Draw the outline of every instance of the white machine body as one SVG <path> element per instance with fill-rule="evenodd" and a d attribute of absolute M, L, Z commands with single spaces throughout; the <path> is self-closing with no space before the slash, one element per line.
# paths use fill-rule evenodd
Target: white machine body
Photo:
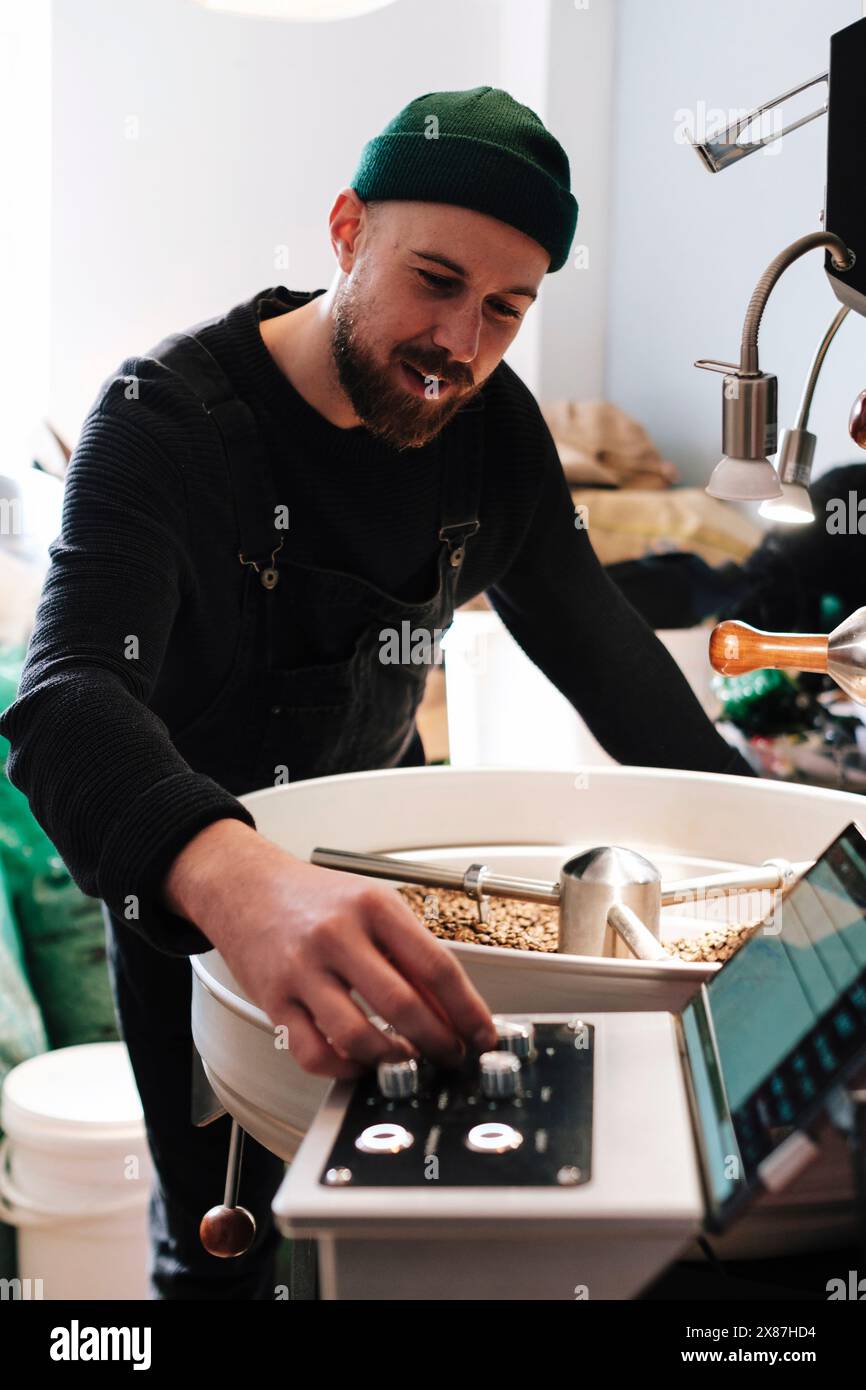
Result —
<path fill-rule="evenodd" d="M 284 1234 L 319 1239 L 321 1296 L 326 1299 L 568 1300 L 630 1298 L 667 1266 L 701 1229 L 704 1212 L 700 1172 L 672 1015 L 662 1013 L 580 1014 L 581 1020 L 595 1028 L 591 1179 L 577 1187 L 439 1187 L 434 1179 L 421 1188 L 329 1186 L 319 1181 L 344 1115 L 352 1084 L 336 1083 L 323 1104 L 273 1203 L 274 1216 Z M 570 1015 L 534 1015 L 534 1020 L 568 1023 Z M 386 1172 L 391 1155 L 384 1152 L 377 1160 Z"/>
<path fill-rule="evenodd" d="M 568 856 L 597 844 L 625 844 L 652 860 L 666 880 L 738 869 L 780 855 L 793 862 L 808 861 L 863 810 L 861 796 L 815 788 L 665 769 L 593 768 L 552 771 L 430 768 L 351 774 L 268 789 L 244 797 L 262 834 L 302 858 L 322 843 L 463 867 L 480 860 L 505 873 L 553 879 Z M 617 1268 L 617 1296 L 643 1285 L 664 1249 L 669 1260 L 700 1229 L 703 1218 L 693 1141 L 678 1142 L 687 1121 L 672 1018 L 716 972 L 716 965 L 603 958 L 458 943 L 449 945 L 494 1013 L 544 1015 L 580 1010 L 598 1021 L 594 1184 L 570 1193 L 544 1194 L 570 1202 L 578 1228 L 623 1231 L 623 1250 L 598 1263 L 590 1296 L 602 1297 L 604 1270 Z M 319 1144 L 341 1101 L 338 1087 L 319 1113 L 329 1083 L 302 1071 L 278 1040 L 267 1016 L 246 998 L 217 951 L 193 958 L 192 1032 L 208 1079 L 219 1101 L 253 1138 L 291 1163 L 308 1131 L 311 1145 Z M 798 1186 L 767 1196 L 716 1244 L 730 1258 L 778 1255 L 844 1243 L 853 1232 L 849 1187 L 839 1181 L 839 1164 L 828 1170 L 816 1163 Z M 334 1210 L 343 1214 L 347 1230 L 357 1224 L 353 1202 L 364 1200 L 361 1193 L 307 1191 L 302 1184 L 310 1150 L 305 1146 L 291 1175 L 292 1217 L 305 1231 Z M 714 919 L 724 904 L 662 908 L 661 933 L 685 934 L 687 918 Z M 437 1196 L 437 1222 L 453 1212 L 457 1227 L 464 1218 L 454 1191 Z M 761 915 L 773 895 L 749 894 L 748 915 Z M 478 1217 L 491 1241 L 497 1218 Z M 453 1259 L 445 1256 L 451 1280 L 463 1278 Z M 619 1259 L 642 1230 L 638 1251 Z M 339 1264 L 348 1279 L 349 1253 Z M 490 1265 L 507 1268 L 497 1253 Z M 571 1288 L 588 1282 L 575 1274 Z"/>

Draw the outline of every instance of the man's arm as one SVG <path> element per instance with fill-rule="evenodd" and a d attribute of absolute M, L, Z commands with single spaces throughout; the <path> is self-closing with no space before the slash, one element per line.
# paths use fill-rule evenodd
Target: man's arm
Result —
<path fill-rule="evenodd" d="M 622 595 L 594 554 L 587 529 L 576 527 L 574 509 L 552 436 L 539 410 L 539 436 L 542 454 L 537 504 L 517 558 L 508 571 L 487 591 L 490 601 L 524 651 L 573 704 L 603 748 L 620 763 L 754 775 L 746 762 L 717 732 L 675 661 L 650 627 Z"/>
<path fill-rule="evenodd" d="M 461 1064 L 467 1045 L 485 1051 L 497 1043 L 491 1013 L 453 954 L 434 938 L 393 888 L 306 863 L 235 820 L 206 826 L 179 854 L 165 878 L 164 893 L 168 906 L 205 926 L 238 984 L 275 1024 L 286 1029 L 289 1048 L 304 1070 L 331 1076 L 355 1076 L 359 1064 L 416 1057 L 419 1051 L 449 1067 Z M 353 990 L 397 1031 L 386 1033 L 371 1021 L 353 997 Z"/>
<path fill-rule="evenodd" d="M 258 833 L 251 813 L 213 780 L 192 770 L 172 745 L 167 727 L 148 707 L 183 591 L 188 544 L 184 485 L 171 460 L 139 426 L 98 412 L 89 417 L 67 477 L 61 537 L 51 546 L 51 567 L 44 587 L 18 698 L 0 718 L 0 729 L 12 744 L 8 770 L 84 892 L 103 897 L 111 910 L 154 945 L 174 955 L 190 954 L 216 946 L 241 987 L 275 1024 L 287 1028 L 289 1049 L 305 1070 L 332 1076 L 354 1076 L 359 1066 L 417 1054 L 417 1049 L 447 1065 L 457 1065 L 469 1044 L 483 1050 L 496 1044 L 492 1015 L 453 954 L 430 934 L 395 890 L 302 862 Z M 398 1031 L 385 1034 L 358 1005 L 355 992 Z"/>
<path fill-rule="evenodd" d="M 165 723 L 148 706 L 181 598 L 188 555 L 186 506 L 183 480 L 172 461 L 123 409 L 119 384 L 107 388 L 116 413 L 97 408 L 87 419 L 66 476 L 61 535 L 50 545 L 50 561 L 17 698 L 0 717 L 0 731 L 12 744 L 7 768 L 10 780 L 26 794 L 33 812 L 84 893 L 104 898 L 112 912 L 158 947 L 176 955 L 208 949 L 208 939 L 163 902 L 160 888 L 167 868 L 184 845 L 205 826 L 218 819 L 238 819 L 254 827 L 251 812 L 212 780 L 193 771 L 172 745 Z"/>

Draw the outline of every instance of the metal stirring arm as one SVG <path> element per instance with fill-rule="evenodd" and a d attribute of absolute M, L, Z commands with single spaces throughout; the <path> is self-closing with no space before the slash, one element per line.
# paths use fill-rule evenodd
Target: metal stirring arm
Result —
<path fill-rule="evenodd" d="M 316 847 L 309 857 L 312 864 L 400 882 L 464 892 L 477 900 L 488 895 L 559 905 L 560 896 L 559 884 L 492 873 L 485 864 L 471 864 L 466 871 L 454 870 L 428 863 L 397 859 L 382 854 L 367 854 Z"/>
<path fill-rule="evenodd" d="M 609 909 L 607 915 L 607 924 L 615 930 L 638 960 L 670 960 L 668 953 L 635 912 L 625 904 L 614 904 Z"/>
<path fill-rule="evenodd" d="M 598 937 L 598 924 L 610 926 L 634 957 L 647 961 L 671 959 L 657 938 L 659 908 L 722 892 L 786 888 L 811 864 L 793 865 L 782 859 L 767 860 L 760 868 L 731 871 L 661 884 L 652 864 L 626 850 L 597 850 L 565 864 L 559 883 L 495 874 L 485 864 L 473 863 L 465 871 L 378 854 L 367 854 L 319 847 L 313 850 L 309 861 L 315 865 L 393 881 L 462 892 L 478 902 L 480 919 L 485 920 L 486 895 L 537 902 L 555 906 L 560 910 L 560 951 L 606 955 L 616 951 L 607 940 L 603 945 Z M 582 882 L 574 869 L 605 853 L 634 864 L 638 875 L 647 870 L 647 878 L 635 878 L 630 887 L 638 891 L 638 901 L 650 925 L 623 899 L 630 889 L 624 880 L 621 893 L 609 885 Z"/>
<path fill-rule="evenodd" d="M 560 883 L 496 874 L 483 864 L 472 864 L 464 872 L 429 863 L 399 859 L 386 855 L 317 848 L 310 854 L 310 862 L 315 865 L 404 883 L 449 889 L 464 893 L 477 900 L 487 895 L 532 901 L 559 906 L 561 899 Z M 661 902 L 663 906 L 694 900 L 713 890 L 734 891 L 788 888 L 813 862 L 792 863 L 780 858 L 767 860 L 759 867 L 670 881 L 661 885 Z"/>

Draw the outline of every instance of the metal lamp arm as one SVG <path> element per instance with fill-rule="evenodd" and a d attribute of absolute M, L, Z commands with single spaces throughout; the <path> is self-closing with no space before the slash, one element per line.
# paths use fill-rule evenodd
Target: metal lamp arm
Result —
<path fill-rule="evenodd" d="M 817 231 L 801 237 L 777 255 L 760 278 L 748 304 L 742 333 L 741 346 L 740 374 L 753 375 L 758 373 L 758 333 L 762 317 L 771 291 L 782 274 L 796 260 L 813 249 L 824 248 L 829 250 L 835 268 L 839 271 L 850 269 L 854 262 L 854 255 L 840 238 L 831 232 Z"/>
<path fill-rule="evenodd" d="M 819 375 L 829 348 L 838 330 L 851 310 L 844 304 L 838 311 L 827 328 L 816 350 L 803 391 L 796 421 L 795 428 L 802 431 L 807 429 L 812 402 Z"/>

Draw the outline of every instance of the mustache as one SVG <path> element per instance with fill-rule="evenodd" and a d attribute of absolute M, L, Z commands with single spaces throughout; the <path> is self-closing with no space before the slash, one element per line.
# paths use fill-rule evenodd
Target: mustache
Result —
<path fill-rule="evenodd" d="M 473 387 L 474 381 L 471 372 L 461 364 L 450 364 L 420 350 L 416 349 L 409 352 L 397 354 L 397 360 L 406 361 L 423 375 L 435 377 L 459 387 Z"/>

